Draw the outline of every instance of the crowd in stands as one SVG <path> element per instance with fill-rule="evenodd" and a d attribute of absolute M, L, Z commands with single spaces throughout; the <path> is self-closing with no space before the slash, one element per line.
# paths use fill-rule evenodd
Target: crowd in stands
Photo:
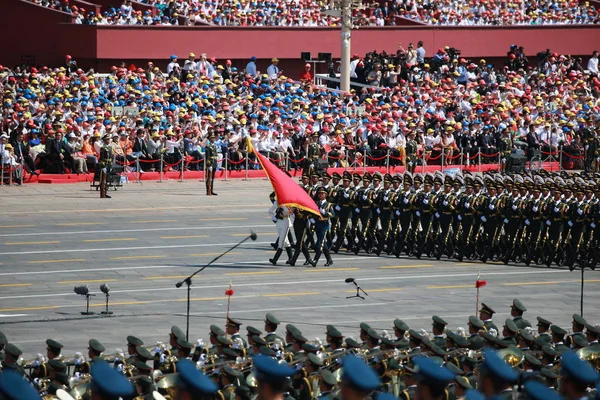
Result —
<path fill-rule="evenodd" d="M 300 26 L 307 27 L 338 26 L 341 20 L 321 12 L 330 5 L 306 0 L 283 1 L 271 0 L 212 0 L 199 2 L 190 0 L 141 0 L 154 7 L 154 11 L 144 11 L 128 0 L 124 0 L 120 7 L 116 6 L 99 14 L 71 4 L 66 0 L 31 0 L 35 3 L 70 13 L 76 17 L 76 23 L 102 25 L 185 25 L 204 24 L 220 26 Z M 517 0 L 508 2 L 499 0 L 482 1 L 478 0 L 446 0 L 439 2 L 427 0 L 407 0 L 364 2 L 364 8 L 353 10 L 353 24 L 360 26 L 384 26 L 397 25 L 399 17 L 406 18 L 433 25 L 458 25 L 469 26 L 492 25 L 534 25 L 597 24 L 600 20 L 599 10 L 589 2 L 558 0 L 537 0 L 533 1 Z"/>
<path fill-rule="evenodd" d="M 587 170 L 597 164 L 600 109 L 597 51 L 586 65 L 574 57 L 543 52 L 539 61 L 529 60 L 518 46 L 511 47 L 505 65 L 495 67 L 484 60 L 467 60 L 459 56 L 457 49 L 440 49 L 430 58 L 421 43 L 414 57 L 412 44 L 394 56 L 383 53 L 371 53 L 352 60 L 353 89 L 346 93 L 283 76 L 275 59 L 266 71 L 257 71 L 254 58 L 245 65 L 233 65 L 230 60 L 217 61 L 202 54 L 198 59 L 193 53 L 183 62 L 174 55 L 164 68 L 149 63 L 143 67 L 119 65 L 105 75 L 83 70 L 69 56 L 60 68 L 34 67 L 0 68 L 2 110 L 0 152 L 3 164 L 18 165 L 23 158 L 24 169 L 31 174 L 37 171 L 85 173 L 94 169 L 103 135 L 111 135 L 118 162 L 143 160 L 142 170 L 157 169 L 161 154 L 176 170 L 185 156 L 186 168 L 199 169 L 207 134 L 215 134 L 220 155 L 229 159 L 229 168 L 242 168 L 246 153 L 244 137 L 250 136 L 255 148 L 283 166 L 287 153 L 290 168 L 300 168 L 310 140 L 319 140 L 323 156 L 333 166 L 377 164 L 389 151 L 392 165 L 403 165 L 407 134 L 415 131 L 422 162 L 433 163 L 443 151 L 446 164 L 456 164 L 460 154 L 473 161 L 480 152 L 488 163 L 497 162 L 498 146 L 502 138 L 509 136 L 512 146 L 525 150 L 530 157 L 536 151 L 555 154 L 560 147 L 582 169 L 584 156 Z M 116 113 L 116 106 L 134 107 L 136 113 Z"/>

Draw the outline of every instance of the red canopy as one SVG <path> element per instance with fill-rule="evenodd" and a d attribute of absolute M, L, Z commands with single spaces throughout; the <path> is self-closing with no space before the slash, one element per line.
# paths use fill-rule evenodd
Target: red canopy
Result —
<path fill-rule="evenodd" d="M 288 175 L 272 163 L 265 157 L 254 149 L 248 137 L 248 151 L 254 153 L 270 181 L 277 197 L 277 204 L 289 207 L 295 207 L 316 215 L 317 217 L 321 217 L 318 207 L 314 201 L 303 188 L 299 185 Z"/>

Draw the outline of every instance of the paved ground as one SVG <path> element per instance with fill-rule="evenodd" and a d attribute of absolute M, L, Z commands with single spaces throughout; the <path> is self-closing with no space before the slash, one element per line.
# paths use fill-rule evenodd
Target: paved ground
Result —
<path fill-rule="evenodd" d="M 45 353 L 45 339 L 51 337 L 63 343 L 66 357 L 86 348 L 88 339 L 95 337 L 102 341 L 110 354 L 118 347 L 124 349 L 126 335 L 135 334 L 149 344 L 166 340 L 170 326 L 176 324 L 185 329 L 186 288 L 175 288 L 175 283 L 241 240 L 253 230 L 259 235 L 256 242 L 248 242 L 228 254 L 196 277 L 192 289 L 191 339 L 207 338 L 208 327 L 212 322 L 223 326 L 227 305 L 224 293 L 230 281 L 235 291 L 231 304 L 231 314 L 244 322 L 261 328 L 265 312 L 272 311 L 285 323 L 294 322 L 309 338 L 324 337 L 324 324 L 333 323 L 347 336 L 357 337 L 359 323 L 364 321 L 379 329 L 391 330 L 392 319 L 400 317 L 416 328 L 430 329 L 430 317 L 435 314 L 444 317 L 453 329 L 466 326 L 466 318 L 475 311 L 475 282 L 478 272 L 489 284 L 481 292 L 481 299 L 496 309 L 498 326 L 508 316 L 510 301 L 517 296 L 530 308 L 526 316 L 533 321 L 538 314 L 568 328 L 571 314 L 579 311 L 580 273 L 567 270 L 446 261 L 341 254 L 334 257 L 335 266 L 327 268 L 288 267 L 284 260 L 275 268 L 266 261 L 273 252 L 268 244 L 275 239 L 274 227 L 267 215 L 269 184 L 265 179 L 248 181 L 217 182 L 218 197 L 205 197 L 203 184 L 196 181 L 130 184 L 109 199 L 102 200 L 84 184 L 0 188 L 0 276 L 0 331 L 24 350 L 26 359 L 39 352 Z M 591 322 L 600 322 L 600 274 L 592 271 L 586 273 L 585 315 Z M 112 316 L 81 316 L 86 300 L 72 291 L 75 285 L 87 284 L 96 296 L 91 298 L 91 310 L 97 313 L 103 310 L 105 298 L 98 288 L 104 281 L 110 285 Z M 366 300 L 345 298 L 353 294 L 353 287 L 343 281 L 353 276 L 369 294 Z"/>

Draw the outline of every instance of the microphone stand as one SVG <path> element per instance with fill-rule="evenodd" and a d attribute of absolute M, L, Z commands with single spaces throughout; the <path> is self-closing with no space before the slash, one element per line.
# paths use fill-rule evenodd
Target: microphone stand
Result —
<path fill-rule="evenodd" d="M 352 281 L 352 282 L 356 287 L 356 294 L 352 296 L 347 296 L 346 299 L 355 298 L 359 298 L 363 300 L 366 298 L 360 295 L 361 291 L 364 295 L 368 296 L 368 293 L 365 292 L 356 282 L 357 281 Z"/>
<path fill-rule="evenodd" d="M 208 263 L 203 266 L 188 277 L 181 281 L 175 284 L 176 288 L 179 288 L 185 284 L 187 285 L 187 301 L 186 324 L 186 340 L 189 340 L 189 322 L 190 314 L 191 292 L 192 278 L 196 275 L 228 253 L 241 245 L 251 238 L 254 242 L 257 238 L 256 233 L 252 232 L 249 236 L 245 238 L 235 245 L 216 257 Z"/>

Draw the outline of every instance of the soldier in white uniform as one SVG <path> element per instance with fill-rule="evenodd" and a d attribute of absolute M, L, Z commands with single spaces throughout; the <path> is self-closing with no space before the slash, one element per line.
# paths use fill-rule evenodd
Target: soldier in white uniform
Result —
<path fill-rule="evenodd" d="M 291 260 L 293 255 L 290 244 L 288 240 L 288 235 L 290 224 L 289 218 L 290 216 L 290 211 L 288 207 L 284 206 L 279 206 L 276 199 L 269 211 L 272 219 L 275 223 L 278 234 L 278 242 L 275 257 L 268 260 L 275 266 L 284 248 L 288 256 L 288 260 Z"/>

